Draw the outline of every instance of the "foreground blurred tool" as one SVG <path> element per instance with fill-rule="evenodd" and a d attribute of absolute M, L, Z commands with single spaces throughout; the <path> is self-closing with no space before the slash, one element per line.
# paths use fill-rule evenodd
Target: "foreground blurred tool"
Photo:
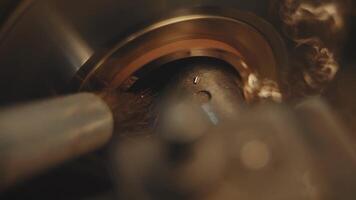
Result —
<path fill-rule="evenodd" d="M 278 199 L 299 200 L 336 200 L 341 199 L 353 200 L 356 196 L 354 188 L 356 184 L 356 151 L 347 133 L 338 122 L 328 106 L 318 99 L 304 101 L 296 110 L 280 105 L 266 105 L 251 109 L 243 110 L 234 118 L 206 131 L 196 142 L 186 145 L 184 154 L 178 157 L 172 156 L 171 142 L 159 136 L 150 138 L 144 137 L 122 142 L 115 158 L 118 166 L 119 194 L 125 199 L 137 199 L 141 200 L 162 199 L 213 200 L 230 200 L 234 199 L 253 200 L 274 200 Z"/>
<path fill-rule="evenodd" d="M 7 188 L 14 183 L 41 171 L 56 165 L 69 159 L 74 158 L 97 149 L 108 141 L 111 137 L 113 129 L 113 121 L 111 112 L 106 103 L 94 94 L 86 93 L 79 93 L 79 94 L 63 97 L 53 99 L 10 108 L 0 111 L 0 190 Z"/>

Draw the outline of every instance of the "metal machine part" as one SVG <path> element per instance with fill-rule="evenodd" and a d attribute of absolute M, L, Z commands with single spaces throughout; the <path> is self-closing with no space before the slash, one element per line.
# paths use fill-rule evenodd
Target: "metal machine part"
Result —
<path fill-rule="evenodd" d="M 277 98 L 278 102 L 282 99 L 279 83 L 281 69 L 286 67 L 285 56 L 277 56 L 285 53 L 283 43 L 278 35 L 269 24 L 257 16 L 242 12 L 214 7 L 185 9 L 179 10 L 175 3 L 170 1 L 164 6 L 156 10 L 153 6 L 145 9 L 144 15 L 148 16 L 152 14 L 147 22 L 137 27 L 129 28 L 140 23 L 144 16 L 130 16 L 130 20 L 119 23 L 117 29 L 109 26 L 102 30 L 95 28 L 95 33 L 87 30 L 92 26 L 79 20 L 87 20 L 87 10 L 78 13 L 69 8 L 68 1 L 47 1 L 39 0 L 23 2 L 4 26 L 0 33 L 0 66 L 13 66 L 9 68 L 2 68 L 0 87 L 4 86 L 1 103 L 6 103 L 26 100 L 42 96 L 55 95 L 68 92 L 71 85 L 75 91 L 87 91 L 122 90 L 133 85 L 126 84 L 129 80 L 144 78 L 147 73 L 173 61 L 195 57 L 207 57 L 221 60 L 232 66 L 237 72 L 241 82 L 239 86 L 234 86 L 238 93 L 250 102 L 255 99 L 264 87 L 265 82 L 271 83 L 270 88 L 264 91 L 264 97 L 274 97 L 269 90 L 278 93 Z M 102 16 L 105 21 L 109 13 L 105 9 L 100 12 L 99 5 L 104 8 L 124 6 L 126 10 L 131 3 L 104 1 L 94 2 L 96 10 L 95 16 L 98 24 Z M 44 163 L 33 163 L 35 170 L 46 166 L 46 156 L 42 156 L 36 151 L 34 155 L 41 157 Z M 189 1 L 183 1 L 179 3 L 185 8 L 194 5 Z M 123 19 L 124 14 L 117 9 L 111 11 Z M 38 138 L 28 128 L 27 137 Z M 160 13 L 160 11 L 172 7 L 172 13 Z M 79 22 L 68 21 L 67 17 L 73 18 L 72 13 Z M 14 130 L 14 135 L 22 134 L 21 130 Z M 62 146 L 71 145 L 69 141 L 63 141 Z M 73 134 L 69 131 L 63 130 L 68 137 Z M 75 152 L 69 152 L 66 157 L 74 156 Z M 9 183 L 18 177 L 9 177 Z M 214 107 L 219 104 L 214 97 Z M 19 172 L 28 173 L 24 169 L 18 169 Z M 109 128 L 113 125 L 108 122 L 105 126 Z M 54 158 L 54 162 L 59 163 L 60 159 Z M 48 122 L 49 127 L 57 127 Z M 115 37 L 119 37 L 118 42 L 114 41 Z M 226 0 L 226 4 L 234 3 Z M 85 37 L 89 33 L 95 35 Z M 95 44 L 98 40 L 101 45 Z M 32 148 L 26 146 L 22 149 Z M 34 121 L 39 122 L 38 118 Z"/>
<path fill-rule="evenodd" d="M 282 101 L 282 92 L 281 79 L 287 65 L 285 51 L 282 40 L 270 25 L 258 17 L 249 14 L 227 9 L 211 8 L 199 8 L 180 11 L 133 34 L 119 43 L 102 57 L 97 60 L 93 59 L 79 71 L 77 78 L 81 89 L 101 90 L 103 88 L 115 89 L 132 84 L 132 80 L 140 79 L 146 72 L 170 62 L 181 59 L 193 57 L 209 57 L 222 60 L 232 65 L 239 74 L 243 92 L 247 101 L 251 102 L 260 98 L 273 98 L 277 101 Z M 270 90 L 280 95 L 273 95 Z M 274 88 L 266 91 L 266 87 Z"/>
<path fill-rule="evenodd" d="M 80 93 L 74 95 L 52 99 L 4 109 L 0 111 L 0 190 L 4 190 L 15 183 L 20 182 L 27 178 L 70 159 L 76 158 L 80 156 L 93 151 L 107 143 L 110 139 L 113 131 L 113 120 L 111 111 L 103 100 L 94 94 L 86 93 Z"/>
<path fill-rule="evenodd" d="M 82 95 L 37 104 L 34 110 L 15 108 L 0 113 L 0 130 L 8 125 L 13 132 L 0 137 L 0 142 L 10 140 L 15 146 L 5 146 L 0 156 L 5 156 L 4 163 L 0 162 L 0 172 L 5 171 L 5 178 L 0 181 L 0 187 L 10 185 L 15 181 L 73 157 L 98 148 L 109 140 L 115 124 L 115 132 L 132 132 L 131 125 L 143 132 L 152 131 L 153 137 L 132 141 L 124 140 L 117 159 L 120 168 L 111 170 L 122 175 L 116 178 L 126 184 L 120 189 L 122 194 L 141 199 L 152 196 L 167 199 L 177 198 L 228 199 L 244 198 L 259 199 L 256 185 L 260 184 L 265 198 L 270 197 L 269 189 L 285 199 L 303 199 L 325 197 L 335 198 L 337 193 L 346 198 L 355 196 L 350 186 L 356 180 L 350 167 L 354 166 L 353 149 L 339 127 L 335 126 L 328 112 L 317 113 L 324 109 L 308 102 L 299 116 L 289 118 L 277 111 L 281 109 L 246 112 L 243 107 L 265 99 L 281 102 L 288 96 L 287 83 L 301 82 L 315 93 L 320 93 L 325 85 L 334 78 L 339 65 L 328 37 L 337 38 L 337 33 L 345 31 L 346 24 L 344 7 L 349 0 L 312 3 L 307 0 L 193 0 L 116 1 L 108 0 L 23 0 L 0 29 L 0 105 L 73 92 L 96 91 L 109 105 L 113 114 L 99 98 L 91 95 Z M 167 77 L 176 77 L 162 84 L 159 96 L 142 95 L 132 91 L 146 79 L 161 81 Z M 145 116 L 128 120 L 133 110 L 139 110 L 138 115 L 152 115 L 149 109 L 140 109 L 150 104 L 151 98 L 159 103 L 157 120 L 147 122 Z M 174 72 L 158 77 L 155 71 L 165 67 Z M 291 54 L 298 54 L 301 62 L 286 63 Z M 27 128 L 19 127 L 12 128 L 12 120 L 24 121 Z M 327 122 L 325 138 L 315 125 Z M 63 107 L 75 106 L 75 115 L 67 116 Z M 321 33 L 318 25 L 327 29 L 336 27 L 337 31 Z M 287 51 L 280 33 L 284 34 L 291 48 Z M 158 129 L 142 130 L 140 124 L 151 125 Z M 295 79 L 285 75 L 290 69 L 298 75 Z M 270 158 L 270 147 L 281 165 L 274 165 L 274 155 Z M 269 12 L 278 15 L 281 24 L 276 23 Z M 283 194 L 278 190 L 289 185 L 291 190 Z M 234 124 L 229 124 L 230 130 L 223 126 L 229 118 Z M 42 108 L 51 111 L 51 115 L 43 115 Z M 293 150 L 290 157 L 285 156 L 286 149 Z M 266 142 L 246 140 L 267 138 Z M 323 152 L 310 148 L 310 144 L 317 146 Z M 129 101 L 137 99 L 141 102 L 140 106 Z M 303 98 L 305 90 L 296 87 Z M 342 169 L 343 173 L 337 174 L 332 169 Z M 338 161 L 334 155 L 339 153 L 343 155 Z M 310 169 L 307 173 L 301 172 L 299 168 Z M 62 121 L 56 121 L 63 115 L 67 117 Z M 321 120 L 310 124 L 314 117 Z M 234 191 L 236 184 L 242 190 Z M 210 194 L 206 197 L 204 192 L 212 190 Z M 348 187 L 331 187 L 339 184 Z M 325 147 L 329 145 L 335 147 L 331 150 Z M 59 147 L 69 152 L 57 151 Z M 244 133 L 244 128 L 253 131 Z M 310 29 L 304 32 L 304 25 Z M 336 39 L 330 42 L 339 44 Z M 148 83 L 144 89 L 150 89 Z M 236 157 L 236 150 L 241 153 Z"/>
<path fill-rule="evenodd" d="M 288 56 L 280 56 L 286 52 L 279 43 L 279 39 L 269 24 L 265 22 L 258 17 L 266 18 L 267 14 L 268 1 L 255 1 L 247 0 L 233 1 L 229 0 L 217 1 L 200 0 L 196 1 L 159 1 L 155 2 L 137 1 L 113 1 L 109 0 L 97 1 L 92 1 L 33 0 L 22 2 L 15 12 L 3 26 L 0 36 L 0 66 L 12 66 L 1 68 L 1 90 L 3 94 L 1 99 L 2 105 L 10 102 L 27 100 L 65 92 L 69 82 L 76 76 L 78 71 L 92 71 L 92 66 L 107 65 L 113 61 L 123 64 L 131 60 L 117 60 L 113 54 L 122 53 L 121 46 L 129 42 L 132 47 L 125 48 L 125 56 L 131 54 L 136 59 L 148 52 L 147 48 L 169 47 L 168 44 L 174 43 L 176 51 L 169 53 L 210 54 L 213 49 L 213 56 L 226 56 L 226 53 L 216 53 L 216 49 L 230 53 L 239 52 L 246 63 L 252 69 L 261 70 L 261 76 L 267 75 L 275 80 L 278 66 L 283 68 L 285 63 L 278 61 Z M 154 40 L 151 35 L 162 36 L 162 31 L 171 31 L 170 37 L 151 42 L 156 45 L 143 44 L 140 54 L 130 52 L 130 48 L 140 49 L 137 45 L 143 42 L 137 40 Z M 113 73 L 105 74 L 104 80 L 100 75 L 100 81 L 111 82 L 111 76 L 117 75 L 116 84 L 125 79 L 140 66 L 136 65 L 120 75 Z M 193 51 L 185 45 L 179 44 L 180 39 L 175 37 L 180 37 L 186 42 L 193 40 L 195 45 Z M 241 13 L 218 8 L 237 8 L 242 11 L 247 11 L 254 14 Z M 201 51 L 202 40 L 211 42 L 204 42 L 203 49 L 207 44 L 209 51 Z M 145 57 L 143 64 L 157 57 L 156 52 L 154 57 Z M 211 7 L 208 9 L 188 9 L 199 6 Z M 87 78 L 86 73 L 79 73 L 79 78 Z M 230 31 L 236 32 L 230 25 L 241 31 L 235 34 Z M 110 58 L 103 63 L 97 62 L 105 58 Z M 266 65 L 271 71 L 262 71 Z M 234 45 L 241 46 L 233 51 Z M 209 27 L 210 21 L 216 25 Z M 264 58 L 263 60 L 254 58 L 254 56 Z M 100 67 L 106 71 L 109 67 Z M 116 70 L 116 66 L 109 66 Z M 172 29 L 168 28 L 173 26 L 177 27 Z M 114 49 L 115 43 L 119 43 Z M 248 52 L 245 56 L 244 50 Z"/>
<path fill-rule="evenodd" d="M 232 9 L 241 11 L 239 15 L 227 16 L 249 25 L 263 36 L 275 52 L 279 60 L 293 57 L 293 63 L 286 64 L 294 69 L 288 79 L 295 83 L 290 86 L 291 90 L 299 96 L 303 97 L 306 92 L 299 82 L 304 79 L 305 85 L 324 85 L 333 78 L 340 64 L 337 61 L 341 54 L 333 51 L 336 45 L 340 50 L 342 38 L 339 33 L 345 37 L 349 21 L 346 16 L 351 13 L 352 2 L 348 0 L 337 1 L 333 0 L 327 0 L 315 2 L 308 0 L 285 0 L 281 1 L 269 0 L 225 0 L 213 1 L 209 0 L 153 1 L 148 2 L 139 0 L 134 1 L 90 0 L 65 1 L 61 0 L 29 0 L 20 2 L 17 8 L 2 25 L 0 32 L 0 65 L 12 67 L 1 67 L 0 88 L 3 94 L 0 99 L 0 103 L 4 105 L 16 101 L 23 101 L 67 92 L 68 84 L 76 75 L 78 71 L 87 72 L 108 54 L 116 44 L 132 39 L 147 28 L 159 22 L 179 16 L 187 19 L 192 13 L 187 11 L 203 7 L 208 8 L 215 11 L 202 13 L 199 17 L 206 16 L 223 18 L 232 13 L 228 10 Z M 279 49 L 277 40 L 270 25 L 261 22 L 260 18 L 266 20 L 274 25 L 288 42 L 290 48 L 288 52 L 283 49 Z M 14 2 L 6 1 L 7 14 L 12 10 Z M 256 58 L 249 58 L 248 62 L 263 62 Z M 86 78 L 87 74 L 79 73 L 79 78 Z M 226 30 L 225 36 L 229 37 L 230 31 Z M 267 63 L 263 63 L 264 67 L 270 68 Z M 83 65 L 89 66 L 84 70 Z M 303 25 L 308 26 L 306 31 Z M 280 63 L 279 67 L 286 66 Z M 248 66 L 254 68 L 260 66 Z M 262 96 L 267 92 L 262 92 Z"/>

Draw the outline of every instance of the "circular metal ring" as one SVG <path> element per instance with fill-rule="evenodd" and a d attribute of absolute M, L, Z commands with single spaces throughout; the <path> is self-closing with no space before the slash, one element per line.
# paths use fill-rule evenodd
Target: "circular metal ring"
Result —
<path fill-rule="evenodd" d="M 275 82 L 277 86 L 280 81 L 280 72 L 286 63 L 280 60 L 288 57 L 283 55 L 279 55 L 275 52 L 283 52 L 284 46 L 277 34 L 272 31 L 272 28 L 262 21 L 260 28 L 269 32 L 268 37 L 255 27 L 259 19 L 246 14 L 238 13 L 234 15 L 230 12 L 214 13 L 199 9 L 185 12 L 184 15 L 175 16 L 156 23 L 132 35 L 119 43 L 106 54 L 97 61 L 84 76 L 80 73 L 81 80 L 80 89 L 83 90 L 90 88 L 95 84 L 96 89 L 104 88 L 118 88 L 131 76 L 136 72 L 151 63 L 197 56 L 205 56 L 217 58 L 225 61 L 230 64 L 238 71 L 241 76 L 243 83 L 248 86 L 244 88 L 245 95 L 251 96 L 256 86 L 255 82 L 251 84 L 251 74 L 255 79 L 262 80 L 266 80 Z M 247 22 L 249 18 L 253 18 L 251 25 Z"/>

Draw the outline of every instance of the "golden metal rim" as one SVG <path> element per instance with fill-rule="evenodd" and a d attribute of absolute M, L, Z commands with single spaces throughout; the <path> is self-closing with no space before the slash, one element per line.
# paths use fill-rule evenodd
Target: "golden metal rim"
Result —
<path fill-rule="evenodd" d="M 231 17 L 205 14 L 189 14 L 187 15 L 173 17 L 153 24 L 131 35 L 117 44 L 91 66 L 91 70 L 85 75 L 80 84 L 80 90 L 84 90 L 88 89 L 91 81 L 97 79 L 104 82 L 103 86 L 110 89 L 118 88 L 138 70 L 152 62 L 158 63 L 167 60 L 173 61 L 172 58 L 180 59 L 188 57 L 201 56 L 211 57 L 221 59 L 229 63 L 240 73 L 244 83 L 248 84 L 248 75 L 252 73 L 256 74 L 261 73 L 262 79 L 266 77 L 274 81 L 279 82 L 277 73 L 277 68 L 282 66 L 278 66 L 278 57 L 265 37 L 259 30 L 245 22 Z M 239 46 L 239 41 L 235 41 L 239 33 L 248 34 L 256 40 L 255 50 L 260 52 L 255 60 L 251 59 L 252 56 L 248 59 L 243 49 L 243 45 Z M 214 38 L 215 36 L 210 37 L 209 33 L 214 31 L 207 28 L 209 23 L 215 23 L 226 29 L 227 26 L 231 26 L 231 34 L 227 33 L 225 38 Z M 156 38 L 163 38 L 164 31 L 170 27 L 182 32 L 186 37 L 175 35 L 178 40 L 174 41 L 168 41 L 162 42 Z M 199 30 L 194 28 L 202 25 L 207 34 L 197 34 Z M 231 64 L 231 59 L 227 60 L 228 57 L 233 57 L 240 62 Z M 146 52 L 140 52 L 136 49 L 146 49 Z M 265 58 L 266 62 L 261 64 L 261 58 Z M 192 29 L 193 31 L 185 29 L 183 25 Z M 161 53 L 152 56 L 156 50 Z M 186 42 L 185 47 L 178 44 Z M 151 45 L 156 39 L 157 44 Z M 250 43 L 255 42 L 250 39 Z M 255 62 L 260 62 L 257 66 Z M 232 43 L 226 42 L 231 40 Z"/>

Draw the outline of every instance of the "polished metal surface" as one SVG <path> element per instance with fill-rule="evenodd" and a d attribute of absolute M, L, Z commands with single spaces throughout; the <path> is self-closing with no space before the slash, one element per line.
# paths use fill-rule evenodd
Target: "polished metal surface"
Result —
<path fill-rule="evenodd" d="M 132 80 L 132 76 L 139 80 L 135 73 L 141 70 L 149 71 L 146 67 L 152 67 L 152 62 L 156 68 L 172 61 L 192 57 L 210 57 L 222 60 L 234 67 L 241 77 L 243 91 L 247 101 L 252 101 L 263 98 L 271 98 L 276 101 L 282 101 L 284 93 L 280 90 L 282 73 L 287 69 L 287 54 L 282 40 L 272 26 L 263 20 L 251 14 L 228 9 L 195 8 L 186 10 L 176 13 L 171 17 L 155 23 L 135 33 L 124 39 L 116 45 L 107 53 L 92 64 L 83 67 L 77 77 L 81 89 L 93 89 L 100 90 L 104 88 L 117 89 L 128 80 Z"/>
<path fill-rule="evenodd" d="M 10 22 L 3 25 L 0 37 L 0 88 L 2 92 L 0 102 L 4 104 L 12 101 L 20 101 L 42 97 L 62 92 L 66 85 L 70 81 L 81 66 L 103 49 L 107 49 L 130 34 L 139 30 L 162 16 L 169 15 L 172 11 L 199 6 L 212 6 L 225 7 L 252 12 L 265 18 L 267 15 L 268 1 L 234 0 L 222 0 L 218 1 L 204 0 L 179 0 L 174 1 L 170 0 L 147 1 L 141 0 L 129 1 L 97 0 L 79 0 L 75 1 L 63 0 L 32 0 L 20 2 L 20 11 L 13 12 L 16 16 L 12 16 Z"/>

